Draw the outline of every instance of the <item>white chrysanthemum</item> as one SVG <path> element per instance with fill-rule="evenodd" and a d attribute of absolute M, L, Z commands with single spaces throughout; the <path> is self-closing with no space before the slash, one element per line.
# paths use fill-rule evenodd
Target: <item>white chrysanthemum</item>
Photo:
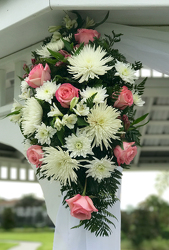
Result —
<path fill-rule="evenodd" d="M 49 51 L 47 50 L 49 49 L 55 52 L 57 52 L 62 49 L 63 49 L 64 45 L 64 41 L 63 43 L 62 39 L 59 39 L 59 40 L 55 42 L 51 42 L 45 45 L 46 46 L 41 46 L 41 49 L 37 49 L 36 52 L 39 55 L 43 58 L 47 58 L 51 57 L 51 55 Z M 63 37 L 63 39 L 69 41 L 69 37 Z"/>
<path fill-rule="evenodd" d="M 86 133 L 85 132 L 81 133 L 78 129 L 75 136 L 75 134 L 73 134 L 64 139 L 67 141 L 65 146 L 71 154 L 70 155 L 71 157 L 82 156 L 83 156 L 85 159 L 87 154 L 93 154 L 92 150 L 91 145 L 92 140 L 86 137 Z"/>
<path fill-rule="evenodd" d="M 80 165 L 78 161 L 76 159 L 72 159 L 69 155 L 68 151 L 64 151 L 59 147 L 56 149 L 52 147 L 45 147 L 47 148 L 43 148 L 44 153 L 44 157 L 41 161 L 45 164 L 41 166 L 41 171 L 46 170 L 47 177 L 51 177 L 52 180 L 58 180 L 60 181 L 62 185 L 66 185 L 68 181 L 69 186 L 70 184 L 71 186 L 71 182 L 77 182 L 77 176 L 74 170 L 78 170 Z"/>
<path fill-rule="evenodd" d="M 32 98 L 26 100 L 25 104 L 22 110 L 23 114 L 22 119 L 22 127 L 24 135 L 28 135 L 34 133 L 36 130 L 36 126 L 41 124 L 43 112 L 43 110 L 41 106 L 37 100 L 33 97 L 30 97 Z"/>
<path fill-rule="evenodd" d="M 140 106 L 140 107 L 144 105 L 145 103 L 145 101 L 143 101 L 140 95 L 139 96 L 137 92 L 136 92 L 134 93 L 133 94 L 133 101 L 136 106 Z"/>
<path fill-rule="evenodd" d="M 58 131 L 50 126 L 47 126 L 42 122 L 41 126 L 36 126 L 37 128 L 37 133 L 35 137 L 36 138 L 38 139 L 38 142 L 42 144 L 42 145 L 46 143 L 46 144 L 50 145 L 51 141 L 51 139 L 53 136 L 53 135 Z"/>
<path fill-rule="evenodd" d="M 94 160 L 90 161 L 87 161 L 90 163 L 84 166 L 85 167 L 89 169 L 86 171 L 87 175 L 87 177 L 92 177 L 99 182 L 103 179 L 105 178 L 109 178 L 114 170 L 116 166 L 113 164 L 115 163 L 110 160 L 111 159 L 107 159 L 107 155 L 106 157 L 101 159 L 101 160 L 94 157 Z"/>
<path fill-rule="evenodd" d="M 123 81 L 133 84 L 136 79 L 138 79 L 138 78 L 135 74 L 136 72 L 129 63 L 125 63 L 117 61 L 115 65 L 115 67 L 117 71 L 115 75 L 118 76 L 120 76 L 121 77 Z"/>
<path fill-rule="evenodd" d="M 72 56 L 68 58 L 68 60 L 70 64 L 68 68 L 69 73 L 74 74 L 73 78 L 78 79 L 80 78 L 79 83 L 81 83 L 85 81 L 88 81 L 89 78 L 94 79 L 95 77 L 99 79 L 98 75 L 104 75 L 109 70 L 113 67 L 111 66 L 107 66 L 106 63 L 110 62 L 113 58 L 110 56 L 105 58 L 106 54 L 106 50 L 105 52 L 100 46 L 95 49 L 95 47 L 91 47 L 91 45 L 86 45 L 80 52 L 78 55 L 72 55 Z"/>
<path fill-rule="evenodd" d="M 92 138 L 93 142 L 93 146 L 97 146 L 96 147 L 100 146 L 101 150 L 103 150 L 103 146 L 102 143 L 103 143 L 107 150 L 109 146 L 109 142 L 111 142 L 111 139 L 119 139 L 119 137 L 115 134 L 117 134 L 119 129 L 122 127 L 120 119 L 117 119 L 118 116 L 120 116 L 120 112 L 118 110 L 107 105 L 105 100 L 105 102 L 100 104 L 95 104 L 95 105 L 90 111 L 90 112 L 87 117 L 87 121 L 89 124 L 89 126 L 86 126 L 85 129 L 87 136 Z"/>
<path fill-rule="evenodd" d="M 39 99 L 43 100 L 50 103 L 51 104 L 53 97 L 55 94 L 60 85 L 56 85 L 56 83 L 55 82 L 47 81 L 43 83 L 43 85 L 37 88 L 36 87 L 36 92 L 35 97 Z"/>
<path fill-rule="evenodd" d="M 89 98 L 94 94 L 97 93 L 95 97 L 94 98 L 93 102 L 96 103 L 103 103 L 105 99 L 108 95 L 106 93 L 106 88 L 98 87 L 97 88 L 93 87 L 87 87 L 86 90 L 81 91 L 80 93 L 81 95 L 85 101 Z"/>
<path fill-rule="evenodd" d="M 22 112 L 22 106 L 23 108 L 22 104 L 21 104 L 16 100 L 14 98 L 14 102 L 12 107 L 11 112 L 18 112 L 18 114 L 16 114 L 9 116 L 10 121 L 15 123 L 19 123 L 21 122 Z"/>
<path fill-rule="evenodd" d="M 63 116 L 63 115 L 57 107 L 55 103 L 53 103 L 53 106 L 50 106 L 51 111 L 47 114 L 49 118 L 50 117 L 54 117 L 57 116 L 55 117 L 59 116 Z"/>
<path fill-rule="evenodd" d="M 73 114 L 69 115 L 67 114 L 63 116 L 62 120 L 62 124 L 63 126 L 67 126 L 69 129 L 73 129 L 75 124 L 77 121 L 77 116 Z"/>
<path fill-rule="evenodd" d="M 89 111 L 89 107 L 87 107 L 86 103 L 85 105 L 83 101 L 79 102 L 77 105 L 76 103 L 76 108 L 73 108 L 73 110 L 76 114 L 80 116 L 84 116 L 88 115 Z"/>

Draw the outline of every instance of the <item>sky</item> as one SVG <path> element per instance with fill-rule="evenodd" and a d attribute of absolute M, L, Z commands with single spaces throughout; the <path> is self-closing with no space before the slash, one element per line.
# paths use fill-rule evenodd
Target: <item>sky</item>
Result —
<path fill-rule="evenodd" d="M 147 172 L 139 171 L 127 171 L 127 170 L 123 172 L 121 191 L 121 210 L 125 210 L 130 207 L 134 207 L 135 208 L 138 204 L 146 199 L 149 195 L 153 194 L 157 194 L 157 191 L 155 187 L 155 182 L 157 174 L 161 172 L 155 171 L 145 171 Z M 16 198 L 20 198 L 24 195 L 33 194 L 37 197 L 39 198 L 43 198 L 43 194 L 40 185 L 37 183 L 28 183 L 14 182 L 0 181 L 0 198 L 11 199 Z M 164 199 L 169 202 L 169 187 L 165 192 L 163 196 Z"/>

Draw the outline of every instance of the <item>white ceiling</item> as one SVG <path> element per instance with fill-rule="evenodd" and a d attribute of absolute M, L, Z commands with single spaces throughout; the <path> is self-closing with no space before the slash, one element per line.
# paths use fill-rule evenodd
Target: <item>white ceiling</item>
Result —
<path fill-rule="evenodd" d="M 20 0 L 13 1 L 11 0 L 5 1 L 1 0 L 0 5 L 0 14 L 1 18 L 0 23 L 0 59 L 4 57 L 38 42 L 42 40 L 47 36 L 49 36 L 48 30 L 48 26 L 59 24 L 65 14 L 63 9 L 79 8 L 80 13 L 85 16 L 88 15 L 94 18 L 96 22 L 97 22 L 103 19 L 108 10 L 110 10 L 110 14 L 107 22 L 130 25 L 140 26 L 169 26 L 169 4 L 163 4 L 167 1 L 160 1 L 161 5 L 156 3 L 156 6 L 152 4 L 145 4 L 152 1 L 137 1 L 136 6 L 134 6 L 132 0 L 128 0 L 126 4 L 122 5 L 124 1 L 120 1 L 119 5 L 115 4 L 113 5 L 114 0 L 108 0 L 104 1 L 104 6 L 100 11 L 101 3 L 99 6 L 99 1 L 91 1 L 91 10 L 89 10 L 90 4 L 81 4 L 82 2 L 75 6 L 74 1 L 71 1 L 71 5 L 68 5 L 68 1 L 50 1 L 51 6 L 44 6 L 49 1 L 45 0 L 42 0 L 42 6 L 37 8 L 36 1 L 30 0 L 27 6 L 22 6 L 26 3 L 23 1 L 19 7 Z M 142 6 L 139 2 L 143 2 Z"/>

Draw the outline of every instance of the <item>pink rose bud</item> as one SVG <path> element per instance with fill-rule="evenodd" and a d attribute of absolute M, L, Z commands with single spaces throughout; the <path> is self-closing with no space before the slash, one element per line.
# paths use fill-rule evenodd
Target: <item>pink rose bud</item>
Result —
<path fill-rule="evenodd" d="M 79 89 L 75 88 L 74 86 L 69 83 L 65 83 L 61 85 L 58 89 L 55 94 L 57 100 L 60 102 L 61 106 L 65 108 L 69 108 L 71 100 L 75 97 L 79 97 Z"/>
<path fill-rule="evenodd" d="M 72 216 L 81 220 L 85 220 L 88 219 L 88 221 L 91 217 L 91 213 L 93 212 L 97 212 L 98 211 L 93 204 L 92 200 L 87 196 L 82 196 L 79 194 L 77 194 L 77 195 L 72 198 L 71 198 L 67 200 L 66 201 L 70 207 L 71 215 Z"/>
<path fill-rule="evenodd" d="M 117 162 L 119 166 L 120 166 L 120 165 L 125 163 L 125 164 L 129 165 L 132 160 L 133 160 L 137 153 L 137 147 L 135 146 L 132 147 L 132 145 L 136 142 L 129 142 L 131 143 L 123 142 L 123 148 L 125 149 L 122 149 L 119 145 L 115 147 L 114 152 L 115 157 L 117 158 Z"/>
<path fill-rule="evenodd" d="M 65 57 L 63 58 L 67 58 L 71 56 L 67 51 L 63 50 L 59 50 L 59 53 Z M 55 65 L 55 66 L 59 66 L 65 63 L 61 61 L 58 61 Z"/>
<path fill-rule="evenodd" d="M 34 59 L 31 59 L 32 64 L 35 65 L 35 64 L 37 60 L 33 58 Z"/>
<path fill-rule="evenodd" d="M 131 91 L 125 86 L 123 86 L 119 96 L 118 95 L 118 99 L 115 101 L 114 106 L 115 107 L 120 109 L 123 110 L 128 106 L 131 106 L 133 103 L 133 95 Z M 113 94 L 112 97 L 113 99 Z"/>
<path fill-rule="evenodd" d="M 32 145 L 32 146 L 28 148 L 27 153 L 27 157 L 30 163 L 37 166 L 36 167 L 36 168 L 41 167 L 42 163 L 43 162 L 39 160 L 43 158 L 43 154 L 42 147 L 38 145 Z"/>
<path fill-rule="evenodd" d="M 28 75 L 26 72 L 23 76 L 24 79 L 29 76 Z"/>
<path fill-rule="evenodd" d="M 124 123 L 124 128 L 126 132 L 129 128 L 130 126 L 130 121 L 128 120 L 128 116 L 124 114 L 122 118 L 122 119 Z"/>
<path fill-rule="evenodd" d="M 27 64 L 25 64 L 24 63 L 23 68 L 25 71 L 29 70 L 29 68 Z"/>
<path fill-rule="evenodd" d="M 84 43 L 85 45 L 89 43 L 89 41 L 93 41 L 92 42 L 94 41 L 94 37 L 99 38 L 101 34 L 96 31 L 97 30 L 87 29 L 78 29 L 78 33 L 76 34 L 75 35 L 75 40 L 79 43 Z"/>
<path fill-rule="evenodd" d="M 42 86 L 45 81 L 51 80 L 51 77 L 50 72 L 51 72 L 49 67 L 47 63 L 45 66 L 45 69 L 42 64 L 39 64 L 34 67 L 33 68 L 30 72 L 27 80 L 26 81 L 30 87 L 31 86 L 32 88 L 36 88 Z"/>

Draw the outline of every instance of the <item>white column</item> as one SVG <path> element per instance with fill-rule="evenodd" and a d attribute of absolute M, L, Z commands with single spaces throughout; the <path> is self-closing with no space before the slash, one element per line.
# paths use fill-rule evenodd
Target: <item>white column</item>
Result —
<path fill-rule="evenodd" d="M 6 71 L 2 69 L 0 69 L 0 107 L 5 105 L 6 101 Z"/>
<path fill-rule="evenodd" d="M 22 77 L 24 75 L 25 71 L 24 72 L 23 67 L 24 63 L 27 63 L 24 61 L 19 61 L 15 63 L 15 67 L 14 82 L 14 98 L 18 100 L 18 97 L 20 93 L 20 87 L 21 81 L 19 77 Z"/>

